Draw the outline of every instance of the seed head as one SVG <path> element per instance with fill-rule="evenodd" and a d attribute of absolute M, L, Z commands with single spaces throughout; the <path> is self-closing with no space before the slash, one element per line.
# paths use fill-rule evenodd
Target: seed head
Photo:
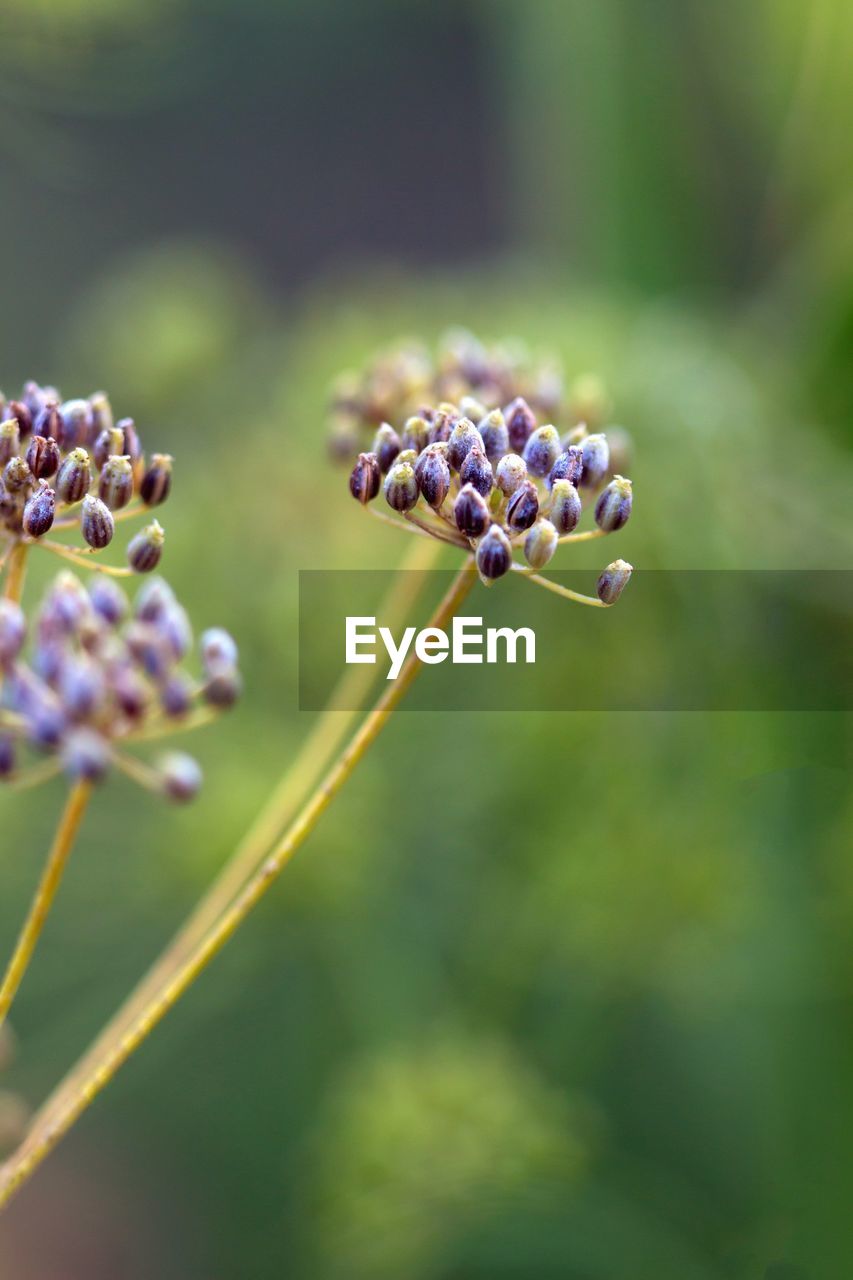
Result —
<path fill-rule="evenodd" d="M 382 423 L 377 430 L 372 445 L 372 451 L 377 457 L 381 473 L 385 475 L 401 450 L 402 445 L 399 436 L 390 424 Z"/>
<path fill-rule="evenodd" d="M 129 454 L 122 456 L 110 456 L 103 465 L 100 474 L 98 486 L 99 497 L 112 511 L 121 509 L 129 503 L 133 494 L 133 469 Z"/>
<path fill-rule="evenodd" d="M 602 492 L 597 501 L 595 509 L 595 522 L 605 532 L 613 532 L 622 528 L 628 521 L 632 507 L 632 485 L 630 480 L 620 476 L 615 476 Z"/>
<path fill-rule="evenodd" d="M 59 466 L 61 456 L 59 447 L 54 438 L 38 435 L 34 435 L 30 441 L 26 453 L 26 460 L 31 472 L 36 479 L 49 478 L 55 474 Z"/>
<path fill-rule="evenodd" d="M 88 494 L 83 500 L 81 518 L 81 531 L 85 540 L 93 549 L 100 550 L 109 545 L 114 535 L 115 527 L 113 517 L 109 509 L 101 499 Z"/>
<path fill-rule="evenodd" d="M 459 470 L 459 478 L 462 485 L 471 484 L 484 497 L 488 497 L 493 487 L 494 479 L 491 465 L 484 451 L 480 446 L 475 444 L 470 448 Z"/>
<path fill-rule="evenodd" d="M 536 427 L 536 418 L 526 400 L 519 396 L 506 407 L 504 415 L 508 432 L 509 446 L 514 452 L 521 453 L 529 437 Z"/>
<path fill-rule="evenodd" d="M 393 509 L 402 512 L 412 509 L 417 503 L 419 494 L 417 481 L 415 477 L 413 465 L 408 462 L 402 462 L 398 460 L 389 471 L 386 477 L 384 485 L 384 493 L 389 506 Z"/>
<path fill-rule="evenodd" d="M 168 498 L 171 488 L 172 468 L 173 460 L 171 455 L 159 453 L 154 453 L 151 458 L 150 462 L 142 477 L 140 484 L 140 496 L 144 504 L 150 507 L 162 504 Z"/>
<path fill-rule="evenodd" d="M 363 505 L 366 505 L 377 496 L 381 482 L 381 470 L 378 458 L 375 453 L 360 453 L 350 476 L 349 486 L 352 496 Z"/>
<path fill-rule="evenodd" d="M 469 419 L 463 417 L 458 420 L 452 430 L 448 439 L 448 463 L 453 470 L 460 471 L 462 465 L 470 450 L 476 445 L 485 453 L 482 437 L 473 422 Z"/>
<path fill-rule="evenodd" d="M 88 493 L 91 483 L 91 473 L 89 456 L 85 448 L 77 447 L 71 451 L 60 466 L 56 482 L 57 497 L 62 503 L 73 504 L 78 502 Z"/>
<path fill-rule="evenodd" d="M 148 573 L 156 569 L 161 559 L 165 536 L 163 528 L 158 521 L 154 520 L 131 539 L 127 549 L 127 558 L 129 566 L 137 573 Z"/>
<path fill-rule="evenodd" d="M 583 470 L 580 482 L 583 487 L 596 489 L 605 478 L 609 465 L 609 449 L 606 438 L 603 434 L 597 433 L 584 437 L 580 444 L 583 460 Z"/>
<path fill-rule="evenodd" d="M 538 492 L 535 485 L 529 480 L 523 483 L 513 494 L 509 499 L 506 510 L 506 523 L 513 533 L 520 533 L 530 528 L 534 523 L 539 513 L 539 503 Z"/>
<path fill-rule="evenodd" d="M 56 510 L 55 491 L 42 482 L 39 489 L 29 498 L 24 507 L 22 525 L 24 532 L 33 538 L 40 538 L 49 531 L 53 524 Z"/>
<path fill-rule="evenodd" d="M 488 528 L 490 523 L 489 508 L 484 498 L 471 484 L 467 484 L 460 491 L 455 500 L 453 511 L 454 519 L 458 528 L 466 537 L 474 539 L 482 536 Z"/>
<path fill-rule="evenodd" d="M 514 453 L 508 453 L 500 459 L 495 472 L 495 478 L 498 486 L 505 496 L 510 496 L 515 493 L 518 488 L 527 481 L 527 467 L 522 457 Z"/>
<path fill-rule="evenodd" d="M 582 502 L 575 485 L 567 479 L 558 479 L 553 484 L 548 512 L 551 521 L 560 535 L 571 533 L 578 525 L 582 512 Z"/>
<path fill-rule="evenodd" d="M 523 456 L 530 474 L 539 477 L 547 476 L 553 467 L 560 453 L 560 436 L 553 425 L 544 425 L 533 432 L 529 437 L 524 447 Z"/>
<path fill-rule="evenodd" d="M 421 493 L 429 506 L 436 509 L 441 507 L 449 491 L 451 482 L 451 474 L 446 458 L 447 445 L 443 443 L 427 445 L 426 449 L 419 457 L 415 467 L 415 473 Z"/>
<path fill-rule="evenodd" d="M 527 533 L 524 544 L 524 552 L 527 562 L 535 569 L 541 569 L 551 560 L 558 546 L 558 537 L 557 528 L 547 519 L 540 517 Z"/>
<path fill-rule="evenodd" d="M 493 524 L 477 546 L 476 561 L 481 578 L 486 582 L 493 581 L 509 572 L 512 562 L 512 548 L 506 535 L 499 526 Z"/>
<path fill-rule="evenodd" d="M 622 559 L 618 559 L 607 566 L 597 580 L 597 596 L 606 605 L 612 605 L 618 600 L 629 580 L 633 571 L 633 566 Z"/>

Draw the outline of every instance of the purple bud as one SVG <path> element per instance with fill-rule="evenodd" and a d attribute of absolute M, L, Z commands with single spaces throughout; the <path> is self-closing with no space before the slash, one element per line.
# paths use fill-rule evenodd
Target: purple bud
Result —
<path fill-rule="evenodd" d="M 53 524 L 56 510 L 55 491 L 42 482 L 41 486 L 29 499 L 25 505 L 23 515 L 23 529 L 31 538 L 40 538 L 49 531 Z"/>
<path fill-rule="evenodd" d="M 54 438 L 38 435 L 34 435 L 30 441 L 26 453 L 26 461 L 35 479 L 49 478 L 55 474 L 60 464 L 60 450 Z"/>
<path fill-rule="evenodd" d="M 558 479 L 568 480 L 571 484 L 577 486 L 583 473 L 583 455 L 581 447 L 577 445 L 570 445 L 564 452 L 559 455 L 552 468 L 547 481 L 550 489 Z"/>
<path fill-rule="evenodd" d="M 202 663 L 206 672 L 210 672 L 222 668 L 230 668 L 236 666 L 238 659 L 238 649 L 236 643 L 229 633 L 221 628 L 210 628 L 203 633 L 200 639 L 200 648 Z"/>
<path fill-rule="evenodd" d="M 449 442 L 451 432 L 461 417 L 455 406 L 447 404 L 440 404 L 434 413 L 430 428 L 430 443 Z"/>
<path fill-rule="evenodd" d="M 476 445 L 485 454 L 483 439 L 473 422 L 469 419 L 463 417 L 454 426 L 448 439 L 448 463 L 452 469 L 459 471 L 469 452 Z"/>
<path fill-rule="evenodd" d="M 414 416 L 407 419 L 404 425 L 401 437 L 401 443 L 402 449 L 413 449 L 416 453 L 420 453 L 430 441 L 430 425 L 423 417 Z"/>
<path fill-rule="evenodd" d="M 583 487 L 590 488 L 597 488 L 605 477 L 609 467 L 609 447 L 604 434 L 597 433 L 584 437 L 580 444 L 583 458 L 583 471 L 580 482 Z"/>
<path fill-rule="evenodd" d="M 193 643 L 193 633 L 188 613 L 185 608 L 173 600 L 158 616 L 153 625 L 162 637 L 168 651 L 174 660 L 182 660 L 189 652 Z"/>
<path fill-rule="evenodd" d="M 113 517 L 109 509 L 102 500 L 91 495 L 87 495 L 83 501 L 81 519 L 81 532 L 87 544 L 96 550 L 100 550 L 109 545 L 113 538 L 115 529 Z"/>
<path fill-rule="evenodd" d="M 89 593 L 92 604 L 97 614 L 112 627 L 118 626 L 128 613 L 128 603 L 126 595 L 118 585 L 111 579 L 103 575 L 97 575 L 89 585 Z"/>
<path fill-rule="evenodd" d="M 521 453 L 529 437 L 536 427 L 536 419 L 527 402 L 521 397 L 517 397 L 504 411 L 504 416 L 508 432 L 510 448 L 515 452 Z"/>
<path fill-rule="evenodd" d="M 528 439 L 524 447 L 523 456 L 530 474 L 539 477 L 547 476 L 553 467 L 560 453 L 560 439 L 555 427 L 551 425 L 544 425 L 533 432 Z"/>
<path fill-rule="evenodd" d="M 441 507 L 450 489 L 451 479 L 450 470 L 445 456 L 447 446 L 443 443 L 436 443 L 428 446 L 418 459 L 415 469 L 415 474 L 422 494 L 427 504 L 435 510 Z"/>
<path fill-rule="evenodd" d="M 617 601 L 628 582 L 633 571 L 633 567 L 624 560 L 620 559 L 607 566 L 598 579 L 597 586 L 597 597 L 606 605 L 611 605 Z"/>
<path fill-rule="evenodd" d="M 157 578 L 146 583 L 137 593 L 134 604 L 134 616 L 142 621 L 152 622 L 157 620 L 169 606 L 175 602 L 175 597 L 173 591 L 163 579 Z"/>
<path fill-rule="evenodd" d="M 582 512 L 582 502 L 575 486 L 566 479 L 559 479 L 554 482 L 551 493 L 551 498 L 548 515 L 560 535 L 565 535 L 572 532 L 577 526 L 580 520 Z"/>
<path fill-rule="evenodd" d="M 509 451 L 509 433 L 503 414 L 500 409 L 495 409 L 480 420 L 478 428 L 482 437 L 486 456 L 493 465 Z"/>
<path fill-rule="evenodd" d="M 401 441 L 396 431 L 387 423 L 382 423 L 377 430 L 372 446 L 372 451 L 377 457 L 381 473 L 385 475 L 401 450 Z"/>
<path fill-rule="evenodd" d="M 539 513 L 539 503 L 538 492 L 535 485 L 529 481 L 525 481 L 509 499 L 506 510 L 506 522 L 509 528 L 515 533 L 523 532 L 533 525 Z"/>
<path fill-rule="evenodd" d="M 460 481 L 463 485 L 470 484 L 484 497 L 488 497 L 493 487 L 494 479 L 491 465 L 483 449 L 475 444 L 468 452 L 459 470 Z"/>
<path fill-rule="evenodd" d="M 51 402 L 46 404 L 34 418 L 32 427 L 33 435 L 50 437 L 59 442 L 63 443 L 63 422 L 56 403 Z"/>
<path fill-rule="evenodd" d="M 381 470 L 378 458 L 375 453 L 360 453 L 351 473 L 349 481 L 350 492 L 355 499 L 363 505 L 367 505 L 377 496 L 381 482 Z"/>
<path fill-rule="evenodd" d="M 558 534 L 556 528 L 548 519 L 539 518 L 526 535 L 524 546 L 524 555 L 529 565 L 536 570 L 543 568 L 552 558 L 557 548 L 558 542 Z"/>
<path fill-rule="evenodd" d="M 109 431 L 113 428 L 114 420 L 111 405 L 105 392 L 95 392 L 89 398 L 89 406 L 91 418 L 91 423 L 89 431 L 89 440 L 94 441 L 100 436 L 102 432 Z M 120 453 L 124 451 L 120 449 L 113 452 Z"/>
<path fill-rule="evenodd" d="M 134 571 L 141 574 L 151 572 L 157 567 L 161 559 L 165 535 L 161 525 L 155 520 L 135 535 L 128 545 L 127 552 L 128 563 Z"/>
<path fill-rule="evenodd" d="M 10 458 L 3 471 L 3 483 L 6 490 L 11 494 L 18 494 L 31 487 L 33 482 L 33 476 L 25 459 L 19 456 Z"/>
<path fill-rule="evenodd" d="M 98 493 L 102 501 L 113 511 L 121 509 L 129 503 L 133 494 L 133 468 L 129 455 L 109 456 L 103 465 L 99 476 Z"/>
<path fill-rule="evenodd" d="M 172 466 L 173 460 L 170 454 L 153 454 L 149 464 L 143 475 L 140 485 L 140 495 L 144 504 L 150 507 L 162 504 L 168 498 L 171 488 Z"/>
<path fill-rule="evenodd" d="M 166 680 L 161 690 L 160 699 L 163 710 L 168 717 L 178 719 L 184 717 L 191 709 L 193 697 L 193 685 L 191 681 L 184 673 L 175 671 Z"/>
<path fill-rule="evenodd" d="M 89 658 L 73 656 L 63 661 L 59 674 L 59 694 L 68 717 L 72 720 L 81 720 L 88 719 L 102 702 L 104 694 L 104 681 L 99 667 Z"/>
<path fill-rule="evenodd" d="M 62 744 L 61 757 L 63 767 L 67 775 L 76 780 L 85 780 L 91 782 L 100 782 L 109 770 L 111 759 L 109 745 L 100 734 L 91 729 L 83 727 L 69 731 Z"/>
<path fill-rule="evenodd" d="M 163 757 L 159 762 L 158 769 L 161 777 L 164 793 L 171 799 L 180 803 L 188 802 L 195 798 L 202 784 L 202 773 L 199 765 L 191 756 L 175 752 Z"/>
<path fill-rule="evenodd" d="M 91 474 L 89 456 L 84 448 L 74 448 L 61 464 L 56 481 L 56 491 L 59 501 L 66 504 L 78 503 L 88 492 L 91 484 Z"/>
<path fill-rule="evenodd" d="M 66 401 L 58 407 L 62 422 L 62 440 L 63 448 L 67 451 L 78 445 L 87 444 L 92 440 L 93 418 L 91 407 L 88 401 L 81 398 Z"/>
<path fill-rule="evenodd" d="M 595 522 L 605 532 L 613 532 L 622 528 L 627 522 L 630 516 L 632 507 L 632 485 L 630 480 L 616 475 L 599 496 L 595 509 Z"/>
<path fill-rule="evenodd" d="M 242 681 L 238 671 L 233 668 L 221 668 L 207 680 L 202 691 L 202 695 L 208 704 L 219 709 L 227 709 L 233 706 L 239 697 L 242 689 Z"/>
<path fill-rule="evenodd" d="M 489 582 L 506 574 L 510 569 L 512 562 L 512 550 L 508 539 L 502 529 L 497 525 L 493 525 L 478 544 L 476 556 L 477 566 L 482 578 Z"/>
<path fill-rule="evenodd" d="M 460 531 L 468 538 L 477 538 L 484 534 L 490 523 L 490 516 L 488 506 L 484 498 L 471 484 L 467 484 L 459 492 L 454 503 L 453 513 L 456 524 Z"/>
<path fill-rule="evenodd" d="M 511 496 L 527 479 L 527 467 L 522 457 L 514 453 L 508 453 L 501 458 L 496 467 L 495 476 L 496 482 L 502 493 L 506 496 Z"/>
<path fill-rule="evenodd" d="M 412 509 L 417 503 L 419 495 L 417 482 L 412 464 L 397 461 L 389 471 L 385 479 L 384 490 L 386 500 L 391 508 L 402 512 Z"/>
<path fill-rule="evenodd" d="M 7 411 L 10 418 L 14 418 L 18 424 L 20 435 L 22 439 L 29 435 L 32 430 L 33 421 L 32 417 L 32 413 L 28 405 L 22 401 L 10 401 Z"/>

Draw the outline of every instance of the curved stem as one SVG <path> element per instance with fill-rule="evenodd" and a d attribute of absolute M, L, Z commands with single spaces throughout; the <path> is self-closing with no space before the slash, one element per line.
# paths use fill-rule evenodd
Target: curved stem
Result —
<path fill-rule="evenodd" d="M 35 1122 L 25 1142 L 0 1170 L 0 1207 L 7 1203 L 89 1105 L 215 957 L 270 888 L 371 747 L 412 684 L 422 665 L 416 656 L 410 654 L 396 681 L 390 683 L 269 857 L 262 864 L 229 907 L 169 981 L 142 1010 L 118 1042 L 94 1066 L 61 1108 L 51 1112 L 49 1103 L 45 1123 Z M 471 559 L 462 567 L 428 625 L 440 628 L 454 615 L 477 579 Z"/>
<path fill-rule="evenodd" d="M 0 1027 L 3 1023 L 34 952 L 45 921 L 50 910 L 86 809 L 91 792 L 91 783 L 78 781 L 71 790 L 54 838 L 52 848 L 0 988 Z"/>
<path fill-rule="evenodd" d="M 40 540 L 38 545 L 78 567 L 93 571 L 97 571 L 112 577 L 129 577 L 134 576 L 134 570 L 100 563 L 96 561 L 94 552 L 78 552 L 61 544 L 50 541 Z"/>
<path fill-rule="evenodd" d="M 548 578 L 531 571 L 523 567 L 524 566 L 513 566 L 527 580 L 540 586 L 562 597 L 577 603 L 599 608 L 609 608 L 609 605 L 597 598 L 576 592 L 559 584 Z"/>
<path fill-rule="evenodd" d="M 9 554 L 8 565 L 8 576 L 3 594 L 5 598 L 16 603 L 20 602 L 23 591 L 27 562 L 28 544 L 20 540 L 13 545 Z"/>
<path fill-rule="evenodd" d="M 365 665 L 347 667 L 334 689 L 327 708 L 317 720 L 294 762 L 286 771 L 238 847 L 159 958 L 104 1027 L 74 1067 L 35 1116 L 33 1126 L 41 1125 L 56 1107 L 62 1105 L 111 1044 L 116 1043 L 161 986 L 200 942 L 238 893 L 293 816 L 300 801 L 316 783 L 353 722 L 358 708 L 376 677 L 372 667 Z M 393 631 L 410 613 L 422 588 L 421 574 L 433 568 L 442 548 L 433 538 L 428 542 L 414 539 L 379 611 Z"/>

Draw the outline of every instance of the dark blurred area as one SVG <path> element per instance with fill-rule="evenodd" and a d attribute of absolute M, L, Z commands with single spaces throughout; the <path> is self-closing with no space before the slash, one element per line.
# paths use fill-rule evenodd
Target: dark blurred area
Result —
<path fill-rule="evenodd" d="M 569 385 L 595 374 L 634 440 L 636 509 L 615 553 L 646 569 L 849 569 L 853 310 L 852 7 L 843 0 L 723 0 L 442 0 L 276 3 L 271 0 L 2 0 L 0 102 L 0 386 L 10 395 L 27 376 L 57 383 L 69 397 L 100 387 L 177 461 L 164 569 L 200 628 L 221 622 L 240 639 L 247 697 L 229 720 L 197 739 L 207 785 L 192 810 L 168 811 L 117 780 L 100 792 L 13 1017 L 18 1049 L 0 1077 L 0 1141 L 8 1140 L 127 993 L 236 843 L 313 723 L 297 706 L 297 570 L 397 566 L 400 540 L 361 516 L 325 452 L 329 382 L 396 338 L 464 324 L 492 339 L 512 335 L 561 360 Z M 850 735 L 847 713 L 445 713 L 401 712 L 268 901 L 12 1205 L 0 1224 L 0 1275 L 11 1280 L 261 1280 L 282 1275 L 337 1280 L 613 1280 L 839 1280 L 849 1272 L 853 1033 Z M 60 786 L 0 797 L 0 938 L 10 947 L 63 798 Z M 579 679 L 598 655 L 566 609 L 566 678 Z M 595 543 L 564 568 L 600 569 Z"/>

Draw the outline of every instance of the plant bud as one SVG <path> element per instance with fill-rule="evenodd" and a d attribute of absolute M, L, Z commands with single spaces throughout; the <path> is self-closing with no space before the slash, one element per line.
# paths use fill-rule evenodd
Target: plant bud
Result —
<path fill-rule="evenodd" d="M 174 752 L 162 757 L 157 766 L 165 795 L 176 802 L 185 803 L 195 798 L 202 784 L 202 771 L 197 762 L 186 754 Z"/>
<path fill-rule="evenodd" d="M 381 473 L 385 475 L 390 468 L 400 451 L 402 446 L 399 436 L 390 424 L 384 423 L 377 429 L 372 446 L 372 451 L 377 457 Z"/>
<path fill-rule="evenodd" d="M 417 503 L 419 495 L 418 486 L 413 467 L 410 463 L 397 461 L 389 471 L 384 482 L 384 494 L 389 506 L 400 512 L 405 512 L 413 508 Z"/>
<path fill-rule="evenodd" d="M 136 595 L 134 605 L 134 614 L 137 619 L 148 622 L 155 622 L 162 617 L 167 609 L 176 603 L 174 593 L 167 583 L 161 577 L 149 581 L 140 588 Z"/>
<path fill-rule="evenodd" d="M 141 449 L 139 439 L 134 420 L 130 418 L 123 418 L 116 425 L 116 429 L 122 432 L 122 446 L 118 453 L 129 456 L 132 462 L 136 462 L 141 457 Z"/>
<path fill-rule="evenodd" d="M 349 481 L 350 492 L 355 499 L 365 506 L 377 496 L 381 482 L 381 471 L 378 456 L 374 453 L 360 453 L 351 473 Z"/>
<path fill-rule="evenodd" d="M 89 728 L 82 727 L 75 729 L 68 733 L 62 744 L 61 759 L 66 774 L 73 779 L 94 782 L 100 782 L 109 770 L 111 757 L 109 745 L 100 734 Z"/>
<path fill-rule="evenodd" d="M 573 486 L 577 486 L 583 473 L 583 458 L 582 449 L 577 445 L 571 445 L 558 456 L 549 474 L 547 483 L 550 489 L 558 479 L 564 479 L 570 482 Z"/>
<path fill-rule="evenodd" d="M 15 661 L 19 654 L 26 639 L 27 627 L 25 615 L 19 605 L 13 601 L 0 597 L 0 668 L 5 668 Z"/>
<path fill-rule="evenodd" d="M 490 494 L 494 484 L 492 468 L 482 448 L 475 444 L 469 451 L 459 470 L 459 475 L 462 485 L 471 484 L 482 496 L 486 497 Z"/>
<path fill-rule="evenodd" d="M 10 417 L 16 420 L 18 424 L 21 440 L 31 433 L 33 423 L 32 414 L 30 408 L 22 401 L 10 401 L 7 411 Z"/>
<path fill-rule="evenodd" d="M 96 550 L 100 550 L 109 545 L 113 538 L 115 529 L 113 517 L 109 509 L 102 500 L 91 495 L 87 495 L 83 500 L 81 518 L 81 528 L 82 536 L 89 546 Z"/>
<path fill-rule="evenodd" d="M 60 744 L 67 727 L 66 717 L 57 699 L 53 695 L 49 698 L 45 696 L 36 700 L 30 708 L 26 718 L 26 729 L 28 741 L 38 750 L 53 750 Z"/>
<path fill-rule="evenodd" d="M 529 437 L 536 427 L 536 419 L 527 402 L 522 397 L 518 397 L 505 408 L 504 413 L 509 439 L 509 446 L 514 452 L 521 453 Z"/>
<path fill-rule="evenodd" d="M 135 535 L 128 544 L 127 551 L 127 558 L 129 566 L 137 573 L 148 573 L 153 571 L 158 565 L 161 559 L 165 535 L 161 525 L 155 520 Z"/>
<path fill-rule="evenodd" d="M 110 456 L 102 467 L 99 479 L 98 490 L 99 496 L 110 510 L 119 510 L 128 504 L 133 494 L 133 471 L 130 456 Z"/>
<path fill-rule="evenodd" d="M 89 586 L 89 594 L 94 610 L 108 625 L 115 627 L 119 625 L 127 615 L 128 609 L 128 600 L 121 588 L 111 579 L 103 575 L 97 575 Z"/>
<path fill-rule="evenodd" d="M 506 511 L 506 523 L 513 533 L 520 533 L 530 528 L 537 518 L 539 511 L 538 491 L 533 483 L 528 480 L 521 485 L 509 499 Z"/>
<path fill-rule="evenodd" d="M 44 406 L 38 414 L 34 417 L 32 429 L 34 435 L 49 437 L 61 443 L 63 438 L 63 423 L 57 404 L 50 402 Z"/>
<path fill-rule="evenodd" d="M 633 571 L 633 566 L 622 559 L 618 559 L 607 566 L 598 579 L 597 584 L 597 597 L 606 605 L 611 605 L 617 601 L 628 582 Z"/>
<path fill-rule="evenodd" d="M 3 482 L 6 489 L 10 494 L 20 493 L 32 485 L 33 477 L 29 467 L 25 459 L 19 456 L 15 456 L 8 461 L 3 471 Z"/>
<path fill-rule="evenodd" d="M 496 482 L 502 493 L 506 496 L 511 496 L 527 479 L 527 467 L 522 457 L 514 453 L 508 453 L 501 458 L 496 467 L 495 476 Z"/>
<path fill-rule="evenodd" d="M 481 578 L 486 582 L 490 582 L 506 574 L 510 569 L 512 562 L 512 551 L 510 543 L 502 529 L 496 525 L 492 526 L 477 546 L 476 561 Z"/>
<path fill-rule="evenodd" d="M 162 504 L 168 498 L 171 487 L 172 466 L 173 460 L 170 454 L 154 453 L 143 475 L 140 485 L 140 496 L 144 504 L 150 507 Z"/>
<path fill-rule="evenodd" d="M 421 454 L 415 468 L 415 473 L 421 493 L 429 506 L 435 509 L 440 508 L 449 492 L 451 480 L 450 470 L 445 456 L 446 446 L 442 444 L 432 444 Z"/>
<path fill-rule="evenodd" d="M 16 753 L 14 740 L 10 735 L 0 734 L 0 780 L 8 779 L 14 772 L 16 765 Z M 2 1054 L 0 1050 L 0 1069 L 3 1065 Z"/>
<path fill-rule="evenodd" d="M 402 449 L 412 449 L 418 454 L 424 449 L 429 442 L 430 436 L 430 425 L 423 417 L 413 416 L 408 418 L 404 425 L 401 438 Z"/>
<path fill-rule="evenodd" d="M 613 532 L 622 528 L 628 521 L 632 507 L 632 485 L 630 480 L 616 475 L 599 496 L 595 509 L 595 522 L 605 532 Z"/>
<path fill-rule="evenodd" d="M 193 643 L 193 633 L 187 610 L 174 599 L 159 615 L 154 625 L 164 642 L 169 653 L 174 660 L 181 661 L 189 652 Z"/>
<path fill-rule="evenodd" d="M 523 456 L 530 474 L 539 477 L 547 476 L 553 467 L 560 453 L 560 439 L 555 427 L 551 425 L 544 425 L 533 432 L 528 439 L 524 447 Z"/>
<path fill-rule="evenodd" d="M 59 448 L 54 438 L 38 435 L 34 435 L 30 441 L 26 453 L 26 461 L 35 479 L 49 478 L 55 474 L 59 466 L 61 457 Z"/>
<path fill-rule="evenodd" d="M 453 470 L 459 471 L 470 450 L 476 445 L 484 452 L 482 437 L 472 421 L 466 418 L 461 418 L 454 426 L 448 439 L 448 463 Z"/>
<path fill-rule="evenodd" d="M 525 539 L 524 546 L 525 557 L 530 565 L 535 569 L 540 569 L 546 565 L 554 555 L 558 545 L 558 534 L 556 528 L 548 519 L 540 518 L 530 529 Z"/>
<path fill-rule="evenodd" d="M 93 427 L 93 417 L 91 407 L 88 401 L 84 399 L 73 399 L 64 402 L 59 407 L 59 412 L 62 422 L 62 441 L 63 449 L 67 451 L 79 445 L 91 443 Z"/>
<path fill-rule="evenodd" d="M 102 432 L 109 431 L 114 427 L 114 419 L 111 404 L 105 392 L 95 392 L 89 398 L 89 406 L 91 418 L 90 435 L 90 440 L 96 440 Z M 119 453 L 124 450 L 112 450 Z"/>
<path fill-rule="evenodd" d="M 585 437 L 580 444 L 583 458 L 583 470 L 580 482 L 583 487 L 592 488 L 597 488 L 606 476 L 609 466 L 609 447 L 604 434 L 596 433 Z"/>
<path fill-rule="evenodd" d="M 13 456 L 18 454 L 20 447 L 20 429 L 16 419 L 11 418 L 0 423 L 0 466 L 4 466 Z"/>
<path fill-rule="evenodd" d="M 49 531 L 53 524 L 56 510 L 55 491 L 42 482 L 41 486 L 28 500 L 24 508 L 22 525 L 24 532 L 33 538 L 40 538 Z"/>
<path fill-rule="evenodd" d="M 242 689 L 242 682 L 238 671 L 234 668 L 222 668 L 214 673 L 207 681 L 202 691 L 203 698 L 210 705 L 222 710 L 231 708 L 238 699 Z"/>
<path fill-rule="evenodd" d="M 96 466 L 100 470 L 111 456 L 124 456 L 125 452 L 124 445 L 124 433 L 119 427 L 111 427 L 100 432 L 96 438 L 93 448 L 93 458 Z"/>
<path fill-rule="evenodd" d="M 549 518 L 560 535 L 571 533 L 577 526 L 580 520 L 582 512 L 582 502 L 575 486 L 567 479 L 558 479 L 553 484 L 548 512 Z"/>
<path fill-rule="evenodd" d="M 56 490 L 58 501 L 67 504 L 76 504 L 87 494 L 91 484 L 91 472 L 88 452 L 82 448 L 75 448 L 65 459 L 60 466 L 56 481 Z"/>
<path fill-rule="evenodd" d="M 191 710 L 193 695 L 193 684 L 183 672 L 177 671 L 170 674 L 166 680 L 160 692 L 160 700 L 164 713 L 171 718 L 179 719 L 185 716 Z"/>
<path fill-rule="evenodd" d="M 468 418 L 472 421 L 477 422 L 485 416 L 487 412 L 486 406 L 482 402 L 472 395 L 465 395 L 460 399 L 458 407 L 461 415 Z"/>
<path fill-rule="evenodd" d="M 111 680 L 112 693 L 122 713 L 131 721 L 138 721 L 145 713 L 149 700 L 148 686 L 143 678 L 130 665 L 120 667 L 112 673 Z"/>
<path fill-rule="evenodd" d="M 487 457 L 492 464 L 496 464 L 509 450 L 509 434 L 503 414 L 500 409 L 495 409 L 483 417 L 479 422 L 478 428 L 484 443 L 484 449 Z"/>
<path fill-rule="evenodd" d="M 59 693 L 64 708 L 70 720 L 81 720 L 89 718 L 101 703 L 104 695 L 104 682 L 99 668 L 91 659 L 84 657 L 69 657 L 62 663 L 59 673 Z"/>
<path fill-rule="evenodd" d="M 430 443 L 448 442 L 452 431 L 459 420 L 461 415 L 454 405 L 445 402 L 439 405 L 435 411 L 430 428 Z"/>
<path fill-rule="evenodd" d="M 238 648 L 232 636 L 222 628 L 215 627 L 207 630 L 202 634 L 199 644 L 203 668 L 206 673 L 222 669 L 232 668 L 236 666 L 238 659 Z"/>
<path fill-rule="evenodd" d="M 471 484 L 467 484 L 459 492 L 455 500 L 453 511 L 455 522 L 459 530 L 468 538 L 477 538 L 483 536 L 490 524 L 489 508 L 484 498 Z"/>

